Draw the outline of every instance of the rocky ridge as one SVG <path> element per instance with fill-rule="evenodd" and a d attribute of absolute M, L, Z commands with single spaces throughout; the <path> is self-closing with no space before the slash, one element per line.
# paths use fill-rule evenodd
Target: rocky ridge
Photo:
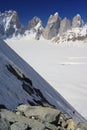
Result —
<path fill-rule="evenodd" d="M 23 25 L 21 23 L 18 16 L 17 12 L 15 11 L 9 10 L 11 11 L 5 11 L 4 13 L 0 13 L 0 37 L 3 39 L 10 38 L 14 36 L 14 37 L 23 36 L 30 36 L 30 34 L 33 34 L 35 39 L 38 40 L 39 40 L 42 35 L 45 39 L 50 40 L 51 40 L 55 38 L 57 39 L 53 41 L 60 42 L 60 39 L 62 39 L 62 41 L 66 41 L 65 36 L 66 34 L 67 39 L 69 39 L 71 41 L 76 40 L 80 40 L 84 41 L 86 37 L 87 33 L 87 27 L 80 15 L 78 13 L 77 15 L 73 17 L 71 21 L 66 17 L 63 19 L 60 17 L 58 13 L 53 14 L 55 15 L 50 15 L 50 17 L 48 19 L 46 27 L 43 27 L 43 23 L 40 18 L 36 17 L 36 16 L 32 18 L 33 19 L 29 21 L 27 27 L 26 27 Z M 82 36 L 81 38 L 80 33 L 81 33 L 80 30 L 83 30 L 84 32 L 84 27 L 86 30 L 86 32 L 83 38 Z M 72 38 L 68 38 L 67 33 L 69 33 L 70 31 L 70 36 L 72 32 L 72 35 L 73 33 Z M 77 35 L 76 29 L 78 29 L 79 30 L 78 35 L 79 35 L 77 38 L 76 34 Z"/>
<path fill-rule="evenodd" d="M 4 38 L 11 37 L 15 34 L 15 36 L 19 34 L 19 33 L 22 34 L 24 33 L 24 29 L 25 30 L 20 21 L 18 15 L 16 11 L 5 11 L 4 13 L 0 13 L 0 37 Z"/>
<path fill-rule="evenodd" d="M 51 15 L 48 20 L 46 27 L 43 32 L 43 34 L 42 34 L 44 38 L 49 39 L 47 40 L 51 39 L 57 35 L 59 31 L 61 18 L 60 17 L 58 13 L 55 13 L 53 16 Z"/>
<path fill-rule="evenodd" d="M 74 17 L 72 21 L 72 28 L 81 27 L 82 27 L 84 22 L 83 21 L 80 15 L 78 14 L 75 16 Z"/>
<path fill-rule="evenodd" d="M 65 17 L 63 20 L 61 20 L 59 32 L 59 35 L 63 35 L 64 31 L 65 33 L 66 31 L 71 29 L 71 21 Z"/>
<path fill-rule="evenodd" d="M 33 19 L 29 21 L 28 26 L 28 30 L 30 30 L 30 33 L 33 32 L 35 36 L 35 39 L 38 40 L 39 40 L 40 37 L 43 31 L 42 21 L 39 19 L 41 18 L 35 17 Z"/>
<path fill-rule="evenodd" d="M 59 35 L 53 38 L 52 41 L 53 42 L 59 43 L 63 43 L 67 42 L 65 43 L 70 42 L 80 41 L 84 43 L 87 42 L 87 25 L 83 26 L 85 27 L 75 28 L 73 28 L 69 30 L 66 31 L 68 32 L 66 32 L 61 35 Z"/>
<path fill-rule="evenodd" d="M 0 129 L 3 130 L 66 130 L 70 128 L 73 130 L 87 130 L 87 124 L 85 123 L 80 122 L 74 118 L 68 116 L 62 112 L 58 110 L 51 107 L 32 106 L 26 105 L 21 105 L 19 106 L 15 109 L 11 111 L 9 110 L 0 108 Z M 72 123 L 72 126 L 70 126 L 70 123 Z"/>

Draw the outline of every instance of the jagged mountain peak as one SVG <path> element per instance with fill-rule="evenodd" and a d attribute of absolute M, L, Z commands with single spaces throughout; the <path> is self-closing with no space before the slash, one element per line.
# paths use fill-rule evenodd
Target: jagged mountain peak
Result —
<path fill-rule="evenodd" d="M 84 22 L 83 21 L 82 16 L 81 18 L 80 14 L 78 14 L 74 16 L 72 22 L 72 27 L 74 28 L 78 27 L 82 27 Z"/>
<path fill-rule="evenodd" d="M 28 26 L 28 30 L 29 32 L 33 32 L 34 36 L 35 39 L 38 40 L 39 40 L 43 30 L 43 27 L 41 19 L 38 17 L 36 16 L 31 19 L 33 20 L 30 20 Z M 27 32 L 26 30 L 25 34 Z"/>
<path fill-rule="evenodd" d="M 5 11 L 5 12 L 0 14 L 0 35 L 2 38 L 6 38 L 11 37 L 14 35 L 16 36 L 20 31 L 20 34 L 23 30 L 22 31 L 23 27 L 24 26 L 22 26 L 17 13 L 18 12 L 11 10 L 7 11 Z"/>
<path fill-rule="evenodd" d="M 59 13 L 57 11 L 54 15 L 56 16 L 57 15 L 58 17 Z"/>
<path fill-rule="evenodd" d="M 44 30 L 42 36 L 43 34 L 43 37 L 50 40 L 51 39 L 56 36 L 57 36 L 58 32 L 59 32 L 60 24 L 61 19 L 58 13 L 54 13 L 56 14 L 50 16 L 48 19 L 47 25 L 46 26 Z"/>
<path fill-rule="evenodd" d="M 38 17 L 36 16 L 32 18 L 29 22 L 27 27 L 23 26 L 21 23 L 17 12 L 13 10 L 8 10 L 10 11 L 6 11 L 2 13 L 0 13 L 0 37 L 3 39 L 10 38 L 14 36 L 16 37 L 17 36 L 26 35 L 29 36 L 29 34 L 33 34 L 33 38 L 37 39 L 38 41 L 42 35 L 45 39 L 46 39 L 50 40 L 58 35 L 62 35 L 69 30 L 72 30 L 72 29 L 72 28 L 84 28 L 84 23 L 82 17 L 81 18 L 80 14 L 75 15 L 72 20 L 67 19 L 67 17 L 66 17 L 63 19 L 62 20 L 58 12 L 55 13 L 48 18 L 47 24 L 45 28 L 43 26 L 42 20 Z M 74 32 L 72 32 L 74 33 L 76 32 Z M 73 31 L 74 31 L 74 29 L 73 30 Z"/>
<path fill-rule="evenodd" d="M 31 19 L 33 20 L 30 20 L 28 25 L 28 29 L 33 29 L 38 23 L 42 25 L 42 23 L 41 19 L 36 16 Z"/>
<path fill-rule="evenodd" d="M 4 13 L 0 13 L 0 19 L 3 19 L 4 25 L 6 22 L 10 22 L 12 18 L 15 17 L 14 20 L 16 20 L 18 18 L 18 15 L 17 12 L 13 10 L 5 11 Z M 7 21 L 6 21 L 7 20 Z M 9 21 L 8 21 L 9 20 Z"/>
<path fill-rule="evenodd" d="M 39 17 L 35 16 L 32 18 L 37 22 L 41 21 L 41 19 Z"/>
<path fill-rule="evenodd" d="M 0 16 L 3 15 L 9 15 L 16 14 L 18 13 L 14 10 L 7 10 L 9 11 L 0 12 Z"/>
<path fill-rule="evenodd" d="M 50 23 L 56 22 L 60 19 L 61 19 L 58 13 L 57 12 L 53 15 L 50 15 L 50 16 L 48 20 L 47 24 L 52 24 Z"/>
<path fill-rule="evenodd" d="M 51 18 L 54 16 L 57 16 L 58 18 L 59 13 L 58 12 L 54 13 L 52 16 L 52 14 L 48 17 Z"/>
<path fill-rule="evenodd" d="M 65 16 L 63 20 L 68 20 L 67 16 L 66 18 Z"/>
<path fill-rule="evenodd" d="M 79 13 L 75 16 L 80 17 L 81 17 L 81 15 Z"/>

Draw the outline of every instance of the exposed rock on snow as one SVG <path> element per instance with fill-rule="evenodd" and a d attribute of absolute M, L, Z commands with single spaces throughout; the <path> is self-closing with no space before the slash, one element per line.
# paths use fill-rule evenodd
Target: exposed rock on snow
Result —
<path fill-rule="evenodd" d="M 15 78 L 16 76 L 18 80 L 15 82 L 20 81 L 21 81 L 22 86 L 21 84 L 21 86 L 26 93 L 30 96 L 34 98 L 33 99 L 32 101 L 28 99 L 27 98 L 27 102 L 31 105 L 41 105 L 42 106 L 49 105 L 47 106 L 51 105 L 45 98 L 40 90 L 34 87 L 32 83 L 32 80 L 24 75 L 24 73 L 19 70 L 15 65 L 13 66 L 10 64 L 5 66 L 7 67 L 7 68 L 9 72 L 11 72 L 13 76 L 14 74 Z M 10 93 L 10 90 L 9 91 Z M 16 95 L 17 97 L 17 94 Z M 9 102 L 10 104 L 10 101 Z"/>

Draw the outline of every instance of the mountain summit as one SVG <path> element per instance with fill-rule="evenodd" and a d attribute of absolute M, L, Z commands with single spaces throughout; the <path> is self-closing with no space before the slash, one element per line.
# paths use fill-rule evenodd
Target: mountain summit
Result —
<path fill-rule="evenodd" d="M 30 22 L 29 20 L 28 29 L 29 31 L 34 33 L 36 41 L 37 39 L 38 41 L 43 31 L 43 28 L 41 19 L 35 16 Z"/>
<path fill-rule="evenodd" d="M 18 33 L 22 33 L 23 26 L 21 25 L 18 15 L 16 11 L 10 11 L 12 10 L 8 11 L 3 12 L 5 13 L 0 13 L 0 36 L 3 38 L 5 38 L 12 37 L 14 34 L 15 36 L 18 35 Z"/>
<path fill-rule="evenodd" d="M 83 26 L 83 21 L 79 13 L 78 15 L 77 13 L 76 17 L 75 15 L 72 21 L 72 28 L 81 27 Z"/>
<path fill-rule="evenodd" d="M 83 21 L 83 20 L 79 14 L 77 14 L 77 15 L 73 17 L 71 21 L 65 17 L 66 18 L 62 19 L 61 18 L 57 12 L 53 15 L 50 15 L 50 17 L 48 19 L 46 27 L 44 29 L 41 19 L 36 16 L 31 20 L 28 22 L 28 26 L 26 27 L 23 25 L 21 23 L 18 16 L 17 12 L 15 11 L 9 10 L 11 11 L 5 11 L 4 13 L 0 13 L 0 36 L 2 39 L 11 38 L 14 36 L 14 37 L 23 36 L 27 36 L 25 35 L 30 36 L 28 35 L 33 34 L 33 37 L 37 40 L 39 40 L 42 35 L 45 39 L 49 40 L 54 39 L 54 41 L 59 42 L 60 42 L 60 39 L 62 39 L 62 41 L 66 41 L 66 39 L 73 40 L 73 39 L 76 40 L 85 40 L 86 38 L 87 32 L 86 30 L 84 37 L 82 37 L 83 33 L 81 32 L 84 32 L 84 27 L 87 31 L 87 26 L 86 27 Z M 74 34 L 72 36 L 72 38 L 67 37 L 67 31 L 68 32 L 72 32 L 68 35 Z M 75 37 L 77 36 L 77 32 L 76 29 L 80 30 L 78 32 L 79 38 Z M 64 36 L 65 34 L 66 36 Z M 56 37 L 56 41 L 55 39 Z M 83 31 L 80 31 L 81 30 Z M 68 38 L 65 38 L 66 37 Z"/>
<path fill-rule="evenodd" d="M 47 39 L 51 39 L 56 36 L 57 36 L 58 32 L 59 32 L 60 24 L 61 19 L 58 13 L 55 13 L 53 16 L 51 15 L 48 20 L 46 27 L 43 32 L 43 37 Z"/>

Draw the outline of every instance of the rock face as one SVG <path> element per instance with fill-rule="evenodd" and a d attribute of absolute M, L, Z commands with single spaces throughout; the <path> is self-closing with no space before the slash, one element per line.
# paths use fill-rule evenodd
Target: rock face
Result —
<path fill-rule="evenodd" d="M 82 19 L 80 15 L 78 14 L 71 20 L 73 21 L 68 20 L 70 19 L 64 18 L 62 21 L 58 13 L 54 13 L 56 14 L 50 16 L 48 20 L 47 24 L 45 28 L 43 27 L 41 19 L 35 16 L 32 20 L 30 20 L 27 27 L 23 26 L 20 21 L 18 15 L 16 11 L 9 10 L 11 11 L 5 11 L 4 13 L 0 13 L 0 37 L 3 39 L 14 37 L 23 36 L 30 36 L 30 34 L 32 34 L 31 37 L 37 40 L 39 40 L 42 35 L 45 39 L 50 40 L 54 38 L 58 39 L 64 39 L 65 36 L 62 37 L 64 38 L 61 38 L 62 35 L 66 35 L 63 33 L 67 33 L 68 30 L 71 30 L 73 34 L 77 35 L 77 32 L 74 31 L 75 28 L 79 28 L 78 29 L 82 28 L 84 33 L 84 26 L 83 26 L 84 24 Z M 86 35 L 84 36 L 80 36 L 77 38 L 78 37 L 72 38 L 77 40 L 79 39 L 83 40 L 85 36 L 86 37 L 87 33 L 87 28 L 86 31 Z M 59 40 L 55 40 L 53 41 L 58 41 L 59 43 Z M 67 39 L 69 39 L 68 37 Z M 86 38 L 85 39 L 87 40 Z"/>
<path fill-rule="evenodd" d="M 74 17 L 72 21 L 72 28 L 81 27 L 82 27 L 83 23 L 83 21 L 80 15 L 78 14 L 75 16 Z"/>
<path fill-rule="evenodd" d="M 58 14 L 59 13 L 55 13 L 53 16 L 51 15 L 48 20 L 47 25 L 43 32 L 43 34 L 42 34 L 44 38 L 48 39 L 48 40 L 53 38 L 53 37 L 57 36 L 57 35 L 59 31 L 61 18 L 60 17 Z"/>
<path fill-rule="evenodd" d="M 20 22 L 19 19 L 18 15 L 16 11 L 5 11 L 5 12 L 0 14 L 0 33 L 1 37 L 5 38 L 13 36 L 13 34 L 17 35 L 17 33 L 23 33 L 24 28 L 23 27 Z"/>
<path fill-rule="evenodd" d="M 67 116 L 67 115 L 60 111 L 56 109 L 49 107 L 34 106 L 22 105 L 18 107 L 15 110 L 11 111 L 4 109 L 0 109 L 0 130 L 63 130 L 61 129 L 65 130 L 69 129 L 76 130 L 87 130 L 87 124 L 80 122 L 77 120 Z M 73 123 L 72 124 L 72 125 L 69 124 Z"/>
<path fill-rule="evenodd" d="M 68 31 L 62 34 L 63 35 L 58 36 L 53 39 L 53 42 L 59 43 L 64 42 L 64 43 L 67 42 L 73 41 L 72 42 L 76 41 L 80 41 L 84 43 L 85 42 L 87 42 L 87 26 L 79 28 L 73 28 L 69 30 L 66 30 Z"/>
<path fill-rule="evenodd" d="M 7 119 L 1 118 L 0 119 L 0 130 L 10 130 L 10 124 Z"/>
<path fill-rule="evenodd" d="M 39 18 L 35 16 L 30 22 L 29 20 L 28 29 L 30 30 L 36 27 L 38 24 L 39 22 L 41 25 L 41 21 L 40 18 Z"/>
<path fill-rule="evenodd" d="M 61 35 L 68 30 L 71 29 L 71 21 L 69 20 L 65 17 L 61 22 L 60 25 L 59 34 Z"/>
<path fill-rule="evenodd" d="M 41 18 L 35 17 L 30 21 L 29 20 L 28 29 L 34 32 L 32 33 L 35 33 L 35 39 L 38 40 L 39 40 L 40 37 L 43 31 L 42 21 L 39 19 Z"/>

